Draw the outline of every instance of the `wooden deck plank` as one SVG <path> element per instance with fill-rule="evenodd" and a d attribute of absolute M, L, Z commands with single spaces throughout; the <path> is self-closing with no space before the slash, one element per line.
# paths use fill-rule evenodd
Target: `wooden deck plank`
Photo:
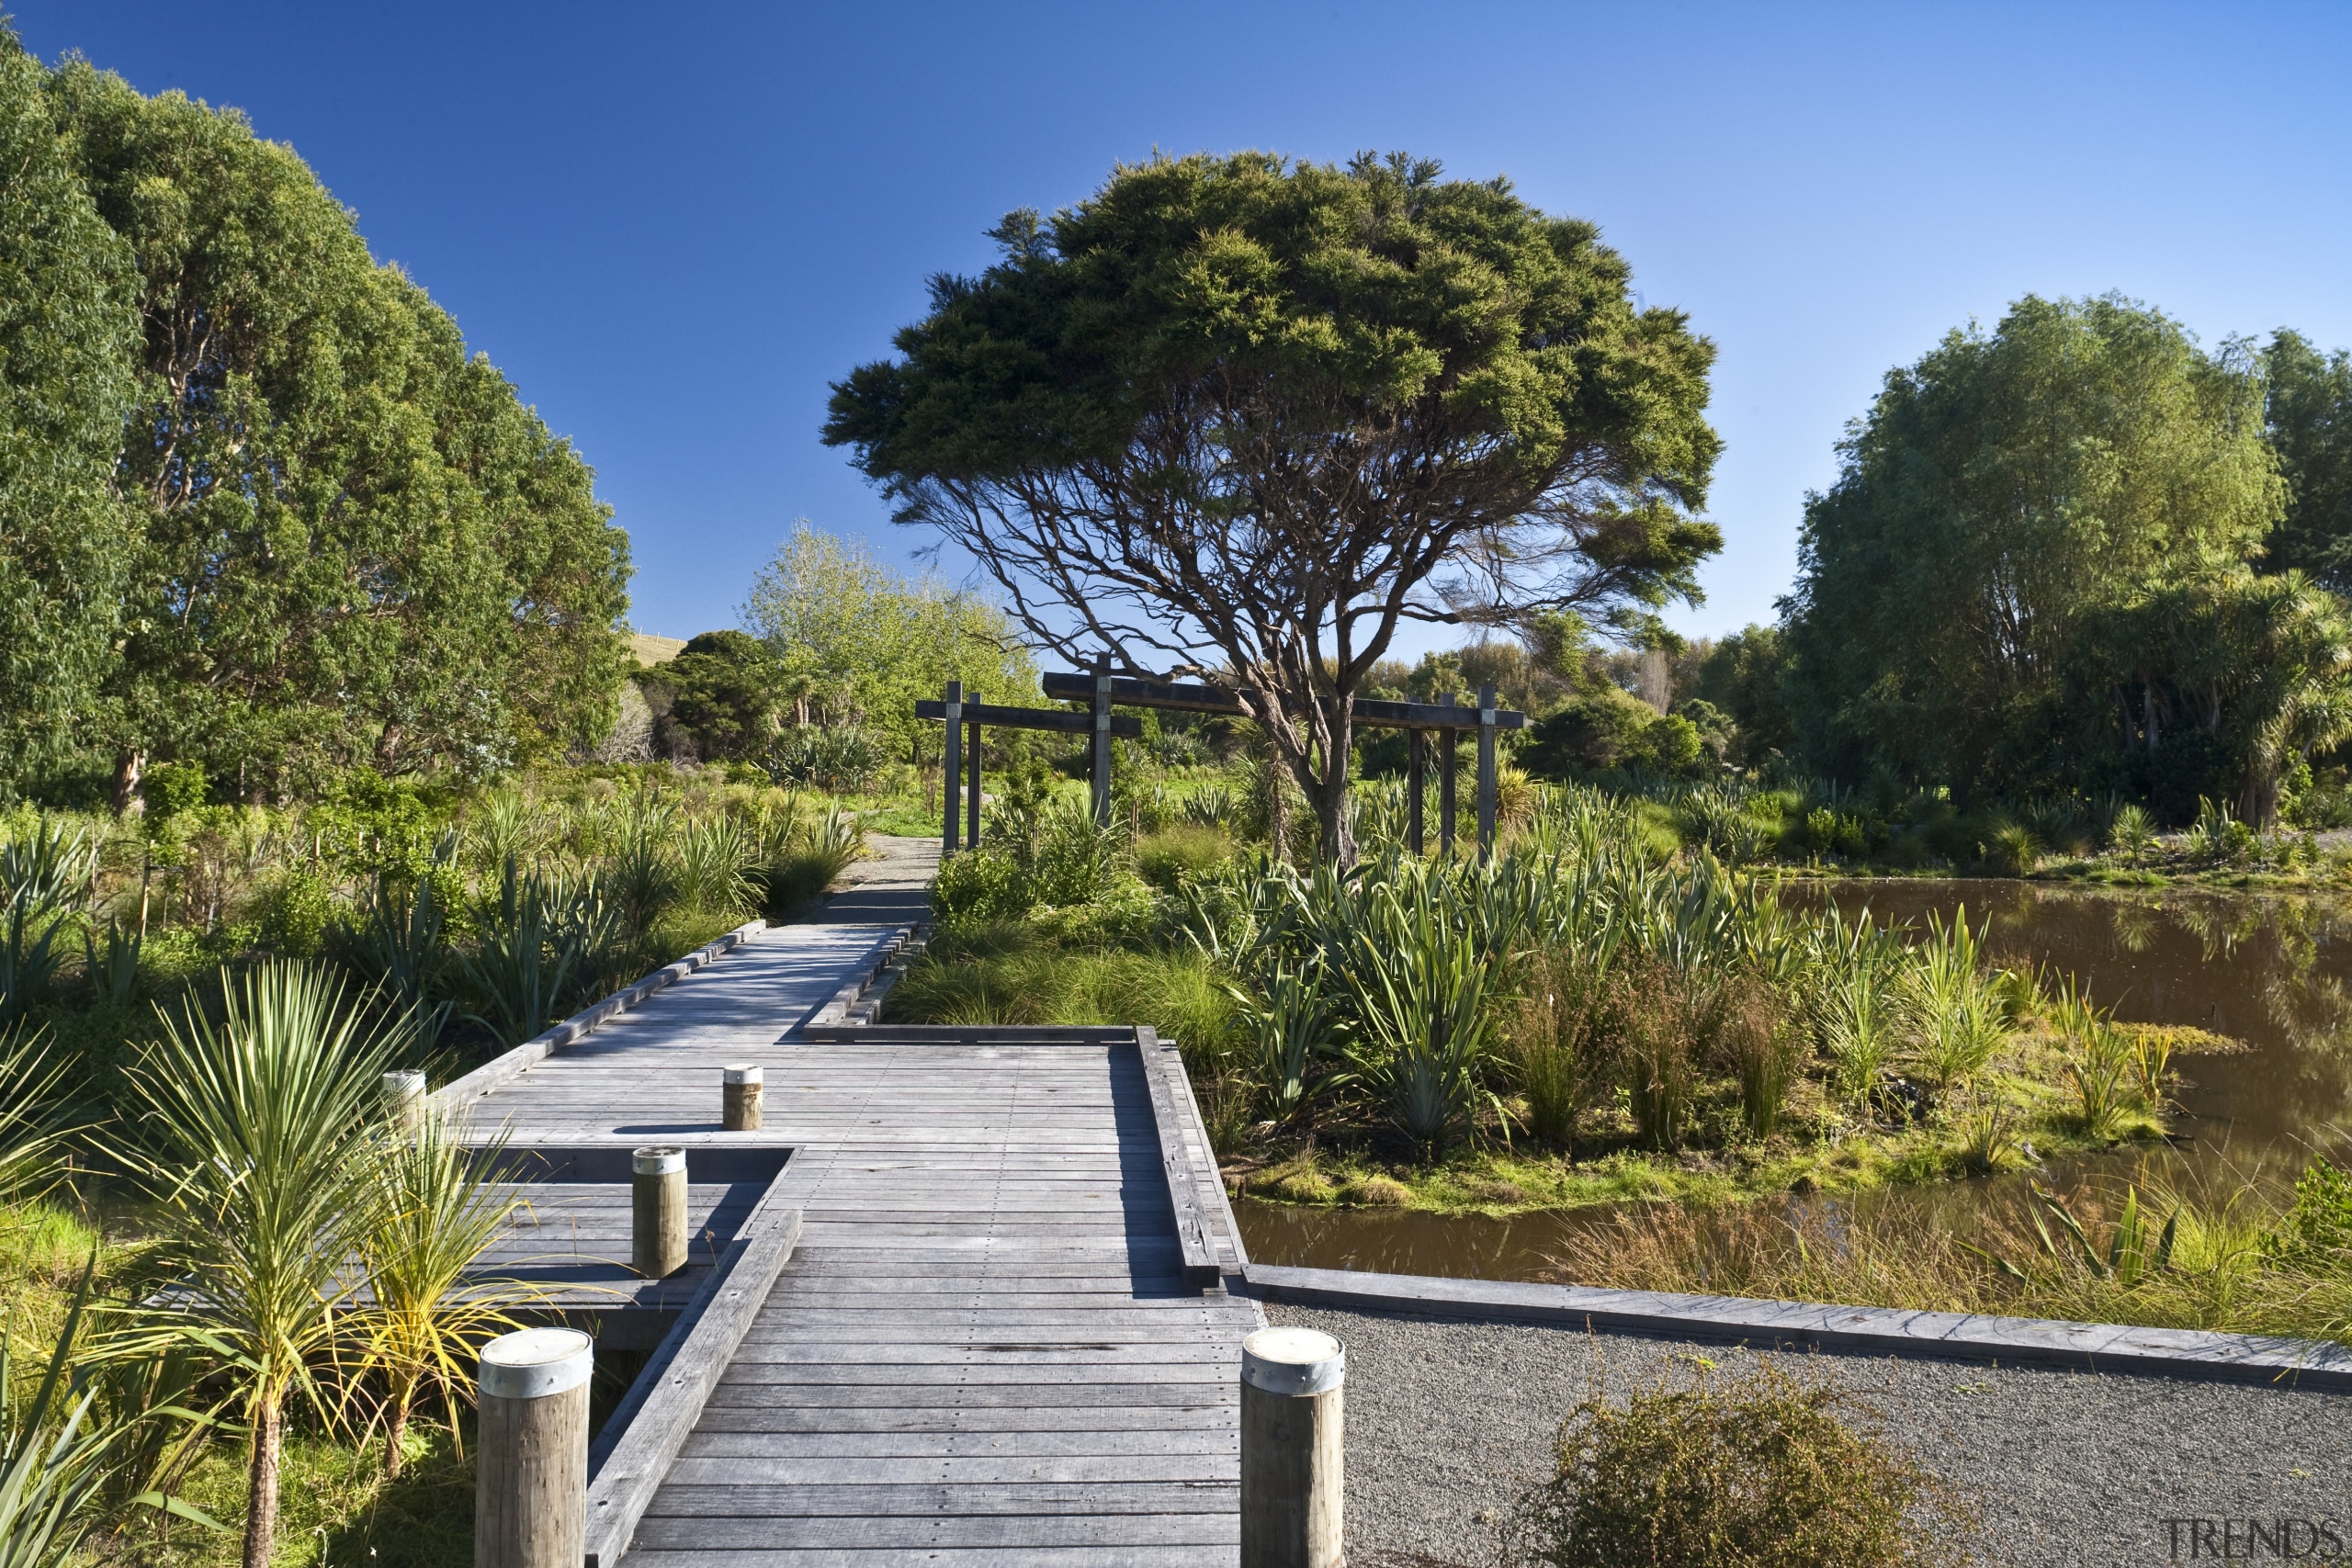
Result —
<path fill-rule="evenodd" d="M 842 929 L 819 945 L 774 931 L 754 936 L 518 1073 L 468 1107 L 475 1126 L 503 1125 L 514 1147 L 616 1146 L 659 1139 L 695 1149 L 790 1148 L 771 1200 L 801 1211 L 802 1231 L 791 1260 L 756 1309 L 650 1501 L 624 1561 L 633 1568 L 836 1568 L 899 1563 L 1181 1568 L 1235 1560 L 1238 1341 L 1261 1321 L 1253 1303 L 1201 1287 L 1233 1253 L 1216 1195 L 1202 1185 L 1189 1092 L 1168 1068 L 1173 1055 L 1115 1031 L 1074 1031 L 1049 1040 L 988 1032 L 949 1038 L 899 1031 L 793 1030 L 849 960 L 874 948 L 868 928 Z M 625 1272 L 627 1189 L 546 1189 L 494 1256 L 517 1269 Z M 752 1143 L 718 1128 L 718 1066 L 736 1060 L 767 1068 L 766 1124 Z M 689 1213 L 723 1250 L 756 1195 L 736 1184 L 695 1183 Z"/>

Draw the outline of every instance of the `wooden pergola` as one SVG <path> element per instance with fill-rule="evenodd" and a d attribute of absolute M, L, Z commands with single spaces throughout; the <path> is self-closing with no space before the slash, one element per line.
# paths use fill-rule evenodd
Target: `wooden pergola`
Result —
<path fill-rule="evenodd" d="M 959 820 L 955 783 L 964 777 L 961 728 L 971 728 L 967 844 L 978 846 L 980 833 L 980 729 L 985 725 L 1092 734 L 1091 799 L 1096 821 L 1109 823 L 1114 736 L 1140 737 L 1140 720 L 1111 711 L 1118 706 L 1246 716 L 1246 710 L 1234 692 L 1213 685 L 1113 675 L 1104 662 L 1089 673 L 1046 673 L 1042 683 L 1046 697 L 1088 705 L 1087 711 L 1025 708 L 963 702 L 961 682 L 948 682 L 944 702 L 918 701 L 916 716 L 946 722 L 943 848 L 950 854 L 959 848 Z M 1432 733 L 1437 737 L 1441 851 L 1452 852 L 1456 808 L 1457 740 L 1464 731 L 1477 731 L 1476 807 L 1481 856 L 1492 852 L 1496 818 L 1497 731 L 1525 728 L 1525 713 L 1498 708 L 1493 686 L 1480 688 L 1474 706 L 1462 706 L 1451 693 L 1433 705 L 1358 698 L 1351 709 L 1355 727 L 1408 731 L 1408 845 L 1416 854 L 1425 850 L 1424 804 Z"/>

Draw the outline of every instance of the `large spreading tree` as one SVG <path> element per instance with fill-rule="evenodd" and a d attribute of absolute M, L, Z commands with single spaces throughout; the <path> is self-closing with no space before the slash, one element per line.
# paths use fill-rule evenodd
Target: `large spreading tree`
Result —
<path fill-rule="evenodd" d="M 74 165 L 45 89 L 48 73 L 0 27 L 0 779 L 54 756 L 95 713 L 132 543 L 132 519 L 110 484 L 131 390 L 138 330 L 130 249 L 99 216 Z"/>
<path fill-rule="evenodd" d="M 1713 349 L 1677 310 L 1635 307 L 1627 265 L 1589 223 L 1536 211 L 1503 181 L 1447 181 L 1430 161 L 1363 155 L 1342 169 L 1252 152 L 1123 165 L 1091 198 L 1048 220 L 1017 210 L 993 232 L 1004 256 L 979 277 L 936 277 L 928 316 L 897 334 L 898 358 L 862 366 L 835 387 L 824 439 L 851 447 L 907 522 L 933 525 L 982 563 L 1032 636 L 1070 659 L 1105 649 L 1124 669 L 1228 680 L 1315 805 L 1327 857 L 1352 859 L 1344 807 L 1355 695 L 1408 622 L 1510 626 L 1561 611 L 1634 630 L 1671 598 L 1698 599 L 1694 569 L 1721 541 L 1699 513 L 1720 442 L 1703 419 Z"/>
<path fill-rule="evenodd" d="M 2149 795 L 2176 816 L 2207 796 L 2239 799 L 2258 820 L 2277 806 L 2280 771 L 2338 738 L 2345 662 L 2339 616 L 2299 578 L 2255 578 L 2246 567 L 2284 512 L 2285 491 L 2265 428 L 2261 365 L 2238 344 L 2210 354 L 2164 313 L 2115 296 L 2080 301 L 2026 297 L 1991 331 L 1954 332 L 1916 365 L 1897 369 L 1846 444 L 1838 483 L 1807 502 L 1796 588 L 1783 604 L 1792 666 L 1785 684 L 1811 761 L 1849 779 L 1878 767 L 1981 797 L 2115 789 Z"/>
<path fill-rule="evenodd" d="M 243 116 L 170 93 L 151 97 L 76 60 L 42 84 L 59 149 L 114 243 L 92 266 L 107 310 L 132 310 L 119 365 L 86 376 L 86 400 L 111 405 L 111 488 L 128 540 L 105 583 L 113 647 L 99 673 L 99 700 L 74 726 L 80 745 L 107 756 L 123 802 L 149 761 L 193 761 L 248 795 L 298 790 L 334 767 L 492 771 L 595 739 L 609 725 L 626 658 L 616 625 L 627 605 L 628 540 L 594 493 L 592 473 L 412 280 L 371 257 L 353 219 L 288 148 L 257 139 Z M 111 318 L 91 305 L 92 334 Z"/>

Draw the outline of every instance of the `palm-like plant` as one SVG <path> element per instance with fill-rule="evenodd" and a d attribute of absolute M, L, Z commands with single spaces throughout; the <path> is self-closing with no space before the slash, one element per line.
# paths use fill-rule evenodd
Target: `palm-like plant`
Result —
<path fill-rule="evenodd" d="M 63 1063 L 50 1063 L 41 1030 L 20 1035 L 14 1030 L 0 1032 L 0 1198 L 24 1197 L 28 1188 L 37 1186 L 62 1134 L 55 1124 L 54 1093 L 63 1072 Z"/>
<path fill-rule="evenodd" d="M 283 1416 L 289 1395 L 320 1396 L 310 1368 L 334 1341 L 337 1314 L 359 1283 L 346 1261 L 371 1227 L 379 1193 L 369 1121 L 398 1030 L 379 1025 L 327 966 L 274 960 L 223 978 L 222 1019 L 216 1024 L 192 1004 L 177 1018 L 158 1009 L 165 1032 L 128 1074 L 134 1116 L 147 1141 L 123 1152 L 153 1199 L 165 1255 L 181 1278 L 145 1340 L 152 1351 L 191 1341 L 211 1351 L 234 1386 L 253 1436 L 243 1565 L 267 1568 L 277 1519 Z"/>
<path fill-rule="evenodd" d="M 469 1279 L 475 1261 L 503 1233 L 521 1201 L 481 1175 L 503 1144 L 503 1137 L 484 1150 L 468 1147 L 447 1115 L 430 1111 L 413 1137 L 385 1136 L 374 1147 L 375 1200 L 356 1247 L 367 1281 L 361 1371 L 381 1374 L 388 1389 L 383 1412 L 386 1476 L 399 1476 L 410 1419 L 421 1397 L 438 1389 L 453 1438 L 458 1434 L 457 1404 L 469 1383 L 469 1370 L 482 1342 L 518 1325 L 509 1310 L 538 1294 L 519 1282 Z"/>

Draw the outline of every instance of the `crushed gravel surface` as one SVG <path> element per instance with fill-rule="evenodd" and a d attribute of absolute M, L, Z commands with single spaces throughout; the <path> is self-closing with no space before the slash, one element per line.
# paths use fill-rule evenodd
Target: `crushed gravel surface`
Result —
<path fill-rule="evenodd" d="M 1866 1395 L 1890 1437 L 1907 1444 L 1924 1465 L 1972 1494 L 1986 1525 L 1978 1556 L 1991 1563 L 2109 1565 L 2221 1560 L 2220 1545 L 2234 1544 L 2232 1561 L 2288 1561 L 2264 1547 L 2249 1552 L 2246 1519 L 2329 1522 L 2352 1562 L 2352 1393 L 1921 1359 L 1792 1351 L 1774 1356 L 1789 1371 L 1813 1370 Z M 1346 1518 L 1350 1568 L 1483 1568 L 1494 1560 L 1493 1521 L 1524 1484 L 1550 1472 L 1552 1434 L 1600 1373 L 1613 1396 L 1664 1377 L 1687 1378 L 1702 1356 L 1731 1376 L 1756 1363 L 1752 1349 L 1508 1322 L 1409 1317 L 1266 1303 L 1270 1322 L 1316 1327 L 1346 1344 Z M 2299 1561 L 2331 1561 L 2326 1544 L 2299 1527 L 2292 1540 Z M 2168 1531 L 2166 1519 L 2212 1520 L 2210 1546 L 2191 1524 Z"/>

